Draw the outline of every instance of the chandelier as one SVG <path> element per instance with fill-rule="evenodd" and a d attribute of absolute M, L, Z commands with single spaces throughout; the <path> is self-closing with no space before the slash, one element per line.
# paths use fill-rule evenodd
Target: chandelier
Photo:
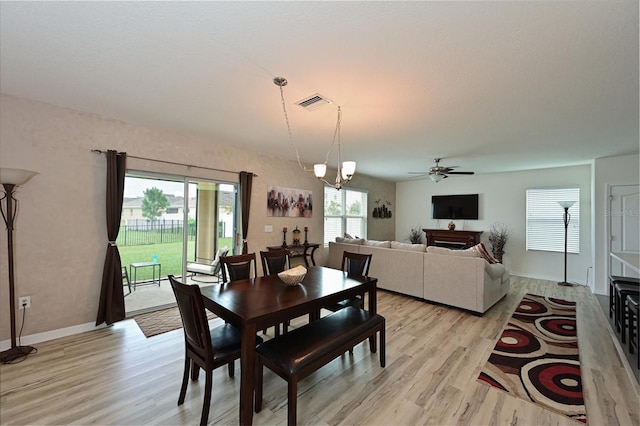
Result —
<path fill-rule="evenodd" d="M 332 186 L 339 190 L 348 182 L 351 180 L 355 172 L 356 165 L 356 161 L 347 161 L 341 162 L 341 137 L 340 133 L 341 129 L 342 114 L 341 107 L 338 105 L 336 126 L 333 137 L 332 143 L 323 163 L 314 164 L 313 172 L 316 177 L 327 185 Z M 294 149 L 299 167 L 306 172 L 312 171 L 302 165 L 297 148 L 293 139 L 292 133 L 287 113 L 283 87 L 287 85 L 287 80 L 282 77 L 277 77 L 273 79 L 274 84 L 278 86 L 280 90 L 282 106 L 290 142 Z M 337 140 L 337 163 L 338 165 L 335 183 L 331 183 L 324 179 L 327 169 L 327 165 L 329 157 L 336 143 Z"/>

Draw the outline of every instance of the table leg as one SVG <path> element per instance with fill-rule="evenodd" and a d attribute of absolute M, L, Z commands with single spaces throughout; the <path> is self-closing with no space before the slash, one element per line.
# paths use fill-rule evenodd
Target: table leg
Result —
<path fill-rule="evenodd" d="M 312 262 L 313 266 L 316 266 L 316 263 L 314 258 L 314 254 L 316 250 L 319 247 L 313 247 L 310 255 Z"/>
<path fill-rule="evenodd" d="M 256 328 L 255 324 L 248 324 L 243 327 L 242 333 L 241 350 L 241 374 L 240 393 L 239 416 L 239 423 L 242 425 L 252 425 L 255 366 L 256 353 L 255 355 L 255 343 Z"/>
<path fill-rule="evenodd" d="M 374 287 L 368 292 L 369 312 L 375 315 L 377 312 L 377 304 L 376 287 Z M 377 348 L 376 347 L 376 340 L 375 335 L 369 338 L 369 344 L 371 352 L 375 353 Z"/>

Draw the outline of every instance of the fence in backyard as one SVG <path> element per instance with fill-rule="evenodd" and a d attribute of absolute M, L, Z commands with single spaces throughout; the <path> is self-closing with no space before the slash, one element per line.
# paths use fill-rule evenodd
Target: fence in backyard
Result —
<path fill-rule="evenodd" d="M 130 220 L 125 224 L 121 224 L 117 241 L 119 246 L 151 245 L 155 244 L 179 242 L 183 242 L 183 230 L 184 226 L 182 220 L 158 220 L 154 221 L 140 220 Z M 188 238 L 190 241 L 195 240 L 196 231 L 196 227 L 195 223 L 188 223 Z"/>

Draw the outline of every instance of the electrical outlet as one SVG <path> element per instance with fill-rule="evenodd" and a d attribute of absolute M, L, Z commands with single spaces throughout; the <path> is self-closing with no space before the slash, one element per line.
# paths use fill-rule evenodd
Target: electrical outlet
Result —
<path fill-rule="evenodd" d="M 24 297 L 19 297 L 19 302 L 18 300 L 19 308 L 20 309 L 27 309 L 31 308 L 31 297 L 29 296 L 22 296 Z"/>

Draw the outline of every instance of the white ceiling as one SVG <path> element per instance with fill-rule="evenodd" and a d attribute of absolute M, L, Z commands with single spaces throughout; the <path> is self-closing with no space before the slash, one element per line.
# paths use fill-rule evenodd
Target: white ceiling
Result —
<path fill-rule="evenodd" d="M 343 158 L 358 161 L 358 172 L 395 181 L 410 179 L 408 172 L 428 170 L 436 156 L 446 158 L 441 165 L 484 173 L 583 164 L 594 158 L 639 152 L 639 54 L 638 1 L 484 2 L 0 2 L 0 90 L 5 93 L 153 127 L 210 137 L 212 143 L 222 142 L 294 159 L 295 155 L 288 138 L 277 87 L 272 82 L 273 76 L 285 76 L 289 82 L 285 93 L 294 139 L 304 163 L 322 162 L 331 143 L 336 117 L 335 104 L 309 113 L 293 103 L 318 92 L 342 107 Z"/>

